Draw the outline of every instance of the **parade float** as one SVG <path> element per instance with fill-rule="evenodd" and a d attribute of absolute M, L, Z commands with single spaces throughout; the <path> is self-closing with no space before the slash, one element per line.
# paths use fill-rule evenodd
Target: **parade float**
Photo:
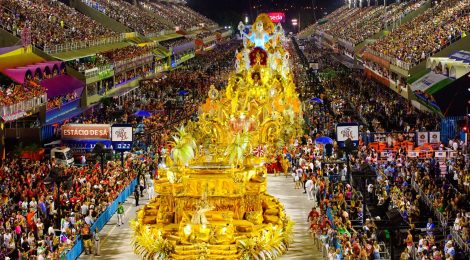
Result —
<path fill-rule="evenodd" d="M 284 211 L 283 205 L 274 197 L 267 193 L 267 176 L 265 164 L 282 152 L 284 146 L 301 133 L 301 106 L 290 69 L 290 58 L 285 48 L 286 40 L 281 26 L 273 24 L 266 14 L 258 16 L 250 32 L 240 22 L 239 29 L 243 39 L 243 48 L 235 53 L 236 64 L 225 88 L 218 91 L 213 85 L 209 91 L 207 101 L 200 108 L 198 120 L 176 130 L 164 167 L 159 168 L 159 178 L 154 181 L 155 192 L 159 195 L 139 211 L 131 224 L 135 232 L 133 243 L 135 253 L 147 259 L 275 259 L 286 252 L 291 241 L 292 223 Z"/>

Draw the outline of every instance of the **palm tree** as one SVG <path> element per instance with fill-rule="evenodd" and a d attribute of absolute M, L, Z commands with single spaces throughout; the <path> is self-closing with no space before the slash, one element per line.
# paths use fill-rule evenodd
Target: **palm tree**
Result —
<path fill-rule="evenodd" d="M 238 165 L 243 161 L 245 152 L 247 148 L 250 143 L 250 137 L 248 133 L 246 132 L 242 132 L 244 133 L 237 133 L 232 143 L 228 145 L 227 149 L 226 147 L 225 155 L 228 159 L 231 164 L 235 163 L 235 165 Z"/>
<path fill-rule="evenodd" d="M 178 135 L 172 136 L 173 140 L 172 144 L 173 148 L 171 153 L 174 163 L 179 166 L 183 165 L 187 165 L 195 156 L 195 150 L 197 146 L 194 138 L 190 134 L 186 132 L 182 125 L 177 131 Z"/>

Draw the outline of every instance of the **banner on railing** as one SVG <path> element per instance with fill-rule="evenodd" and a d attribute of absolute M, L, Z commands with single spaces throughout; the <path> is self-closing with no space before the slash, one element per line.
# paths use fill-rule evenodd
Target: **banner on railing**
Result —
<path fill-rule="evenodd" d="M 429 139 L 428 136 L 429 138 L 429 133 L 427 132 L 417 132 L 417 145 L 420 146 L 424 145 L 424 144 L 428 143 Z"/>
<path fill-rule="evenodd" d="M 101 230 L 104 226 L 112 217 L 116 211 L 119 202 L 124 202 L 133 192 L 137 184 L 137 179 L 134 179 L 121 193 L 108 207 L 98 218 L 90 229 L 94 231 L 96 229 Z M 74 260 L 78 258 L 84 249 L 82 240 L 79 235 L 75 244 L 67 253 L 65 257 L 66 260 Z"/>

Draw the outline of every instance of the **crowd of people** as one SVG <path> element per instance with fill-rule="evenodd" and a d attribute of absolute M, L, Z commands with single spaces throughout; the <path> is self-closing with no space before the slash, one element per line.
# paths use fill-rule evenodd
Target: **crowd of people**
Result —
<path fill-rule="evenodd" d="M 0 173 L 1 177 L 0 184 L 2 197 L 1 206 L 0 228 L 2 232 L 0 254 L 2 259 L 8 258 L 13 259 L 59 259 L 64 250 L 71 248 L 79 234 L 83 235 L 83 230 L 89 229 L 100 215 L 129 183 L 136 177 L 138 171 L 147 171 L 153 162 L 152 158 L 141 157 L 147 161 L 146 165 L 140 158 L 128 158 L 124 167 L 118 162 L 111 161 L 106 164 L 104 172 L 100 172 L 99 164 L 91 164 L 85 167 L 65 167 L 58 164 L 53 160 L 38 162 L 15 159 L 4 160 Z M 60 172 L 60 176 L 64 176 L 68 178 L 58 188 L 51 179 L 51 172 Z M 92 230 L 88 230 L 90 235 Z"/>
<path fill-rule="evenodd" d="M 190 29 L 193 27 L 198 27 L 202 24 L 207 27 L 213 26 L 216 24 L 206 17 L 196 12 L 183 4 L 166 2 L 142 1 L 141 4 L 143 7 L 157 14 L 181 29 Z"/>
<path fill-rule="evenodd" d="M 168 24 L 164 23 L 154 15 L 151 13 L 141 9 L 136 5 L 134 5 L 124 0 L 85 0 L 84 2 L 94 8 L 108 16 L 113 19 L 121 23 L 143 35 L 147 35 L 151 33 L 157 33 L 163 30 L 172 29 Z"/>
<path fill-rule="evenodd" d="M 132 154 L 125 158 L 123 167 L 119 161 L 111 160 L 105 164 L 104 171 L 100 171 L 100 165 L 90 160 L 87 165 L 65 167 L 53 159 L 40 161 L 19 160 L 12 157 L 4 161 L 0 171 L 0 193 L 2 197 L 0 204 L 0 258 L 21 259 L 58 259 L 75 244 L 78 234 L 85 240 L 86 254 L 92 251 L 88 240 L 97 230 L 90 230 L 91 226 L 132 180 L 142 174 L 153 174 L 159 159 L 155 154 L 165 147 L 171 132 L 181 123 L 192 118 L 197 112 L 198 104 L 205 101 L 204 95 L 211 84 L 218 84 L 226 79 L 225 71 L 232 68 L 233 57 L 239 41 L 230 41 L 223 44 L 215 51 L 205 53 L 188 62 L 183 69 L 178 69 L 153 80 L 142 81 L 142 86 L 132 94 L 134 102 L 127 102 L 120 105 L 114 102 L 73 119 L 69 122 L 82 123 L 102 123 L 125 122 L 133 124 L 137 130 L 140 124 L 145 124 L 145 132 L 152 135 L 150 140 L 144 140 L 150 145 L 146 153 L 139 155 Z M 181 106 L 175 106 L 174 110 L 161 113 L 158 109 L 165 109 L 165 103 L 176 99 L 190 99 L 190 102 L 183 102 Z M 143 120 L 139 117 L 134 115 L 135 111 L 144 109 L 152 112 L 151 116 Z M 57 173 L 65 179 L 58 188 L 54 183 Z M 180 94 L 183 89 L 189 93 Z"/>
<path fill-rule="evenodd" d="M 94 20 L 57 0 L 39 0 L 35 1 L 23 0 L 2 0 L 0 3 L 0 26 L 17 36 L 22 37 L 23 33 L 28 29 L 31 39 L 31 43 L 42 48 L 70 42 L 87 41 L 93 40 L 105 37 L 115 36 L 115 33 Z"/>
<path fill-rule="evenodd" d="M 359 257 L 373 259 L 380 259 L 376 254 L 384 251 L 374 232 L 374 219 L 387 217 L 383 214 L 391 208 L 397 208 L 405 224 L 409 226 L 408 233 L 401 240 L 399 233 L 390 234 L 398 237 L 398 243 L 391 246 L 402 249 L 401 259 L 459 259 L 464 257 L 470 241 L 469 230 L 470 206 L 467 199 L 470 182 L 469 170 L 461 151 L 466 148 L 459 139 L 451 139 L 448 144 L 441 144 L 437 150 L 461 152 L 456 156 L 441 160 L 433 157 L 410 158 L 407 154 L 409 148 L 402 147 L 385 157 L 376 149 L 364 142 L 360 142 L 357 153 L 350 157 L 354 176 L 354 170 L 364 169 L 367 164 L 376 175 L 366 187 L 360 186 L 361 194 L 351 187 L 344 168 L 339 165 L 332 167 L 321 166 L 324 159 L 323 148 L 311 142 L 319 135 L 333 135 L 335 122 L 360 122 L 362 133 L 367 134 L 371 131 L 384 132 L 396 131 L 407 133 L 422 130 L 439 130 L 439 122 L 436 116 L 418 111 L 396 93 L 381 87 L 359 73 L 345 68 L 329 56 L 326 50 L 314 46 L 308 41 L 303 48 L 305 54 L 320 64 L 323 80 L 316 87 L 312 85 L 307 87 L 318 89 L 316 95 L 325 102 L 321 105 L 309 103 L 309 98 L 305 97 L 306 104 L 304 113 L 310 135 L 310 141 L 304 142 L 299 141 L 296 150 L 289 152 L 287 157 L 292 157 L 293 177 L 303 183 L 308 197 L 312 197 L 308 190 L 314 194 L 314 207 L 309 218 L 313 234 L 328 247 L 328 259 L 354 259 Z M 361 204 L 363 196 L 367 197 L 366 211 L 362 212 L 358 209 L 351 214 L 351 208 Z M 357 211 L 361 212 L 362 222 L 354 224 Z M 333 154 L 334 159 L 342 156 Z M 338 151 L 335 144 L 332 151 Z M 334 183 L 330 190 L 328 183 Z"/>
<path fill-rule="evenodd" d="M 7 86 L 3 86 L 0 92 L 0 106 L 8 106 L 32 99 L 32 98 L 39 97 L 45 93 L 46 89 L 40 85 L 39 80 L 35 79 L 29 79 L 23 84 L 18 84 L 12 83 Z"/>
<path fill-rule="evenodd" d="M 459 39 L 467 33 L 470 29 L 470 5 L 469 1 L 450 0 L 448 1 L 436 1 L 435 5 L 409 22 L 401 25 L 388 35 L 382 39 L 380 39 L 370 46 L 371 49 L 385 55 L 413 65 L 417 64 L 433 54 L 444 48 L 449 44 Z"/>
<path fill-rule="evenodd" d="M 158 43 L 161 45 L 167 48 L 167 49 L 172 48 L 176 46 L 178 46 L 188 42 L 191 42 L 191 39 L 188 39 L 184 37 L 180 38 L 179 38 L 163 41 Z"/>
<path fill-rule="evenodd" d="M 63 104 L 67 104 L 67 103 L 77 99 L 78 98 L 78 94 L 74 91 L 73 92 L 65 94 L 66 95 L 59 96 L 52 98 L 48 98 L 47 106 L 47 110 L 51 110 L 56 108 L 60 108 Z"/>
<path fill-rule="evenodd" d="M 386 6 L 381 5 L 379 6 L 365 7 L 361 9 L 365 10 L 347 19 L 345 24 L 335 23 L 335 27 L 331 29 L 328 33 L 334 36 L 347 41 L 355 45 L 359 44 L 369 37 L 370 37 L 379 32 L 388 26 L 390 26 L 401 19 L 409 13 L 418 9 L 425 1 L 423 0 L 415 0 L 411 1 L 391 4 Z"/>
<path fill-rule="evenodd" d="M 140 46 L 134 45 L 130 45 L 125 47 L 105 52 L 100 53 L 100 56 L 104 59 L 108 61 L 108 63 L 115 63 L 128 60 L 142 56 L 146 55 L 150 55 L 152 51 L 155 47 L 154 45 Z"/>

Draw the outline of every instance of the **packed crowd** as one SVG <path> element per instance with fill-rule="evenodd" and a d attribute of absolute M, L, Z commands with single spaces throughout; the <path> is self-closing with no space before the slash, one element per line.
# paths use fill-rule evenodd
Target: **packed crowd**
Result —
<path fill-rule="evenodd" d="M 172 23 L 176 26 L 182 29 L 189 29 L 193 27 L 200 27 L 200 24 L 204 24 L 206 26 L 212 26 L 216 24 L 209 19 L 191 9 L 183 4 L 164 2 L 142 1 L 141 4 L 143 7 L 157 14 L 168 21 Z"/>
<path fill-rule="evenodd" d="M 297 34 L 303 38 L 307 37 L 311 35 L 318 29 L 320 25 L 324 24 L 326 22 L 332 22 L 339 18 L 339 14 L 344 14 L 348 8 L 347 4 L 342 6 L 331 13 L 327 15 L 319 21 L 308 26 L 301 31 Z"/>
<path fill-rule="evenodd" d="M 368 201 L 367 206 L 375 209 L 374 213 L 366 211 L 367 215 L 374 216 L 382 214 L 390 208 L 397 208 L 406 224 L 410 226 L 408 234 L 394 246 L 404 248 L 400 259 L 459 259 L 464 257 L 470 241 L 469 231 L 470 207 L 467 196 L 470 183 L 468 165 L 460 152 L 456 157 L 440 160 L 434 157 L 422 158 L 411 158 L 407 156 L 407 147 L 401 147 L 384 158 L 381 152 L 361 141 L 357 153 L 351 157 L 352 169 L 364 169 L 363 165 L 370 165 L 377 176 L 362 192 L 367 195 Z M 321 112 L 313 105 L 306 106 L 307 121 L 318 122 L 310 126 L 312 139 L 319 134 L 332 133 L 328 128 L 333 128 L 335 124 L 319 124 L 325 122 L 343 122 L 361 120 L 363 133 L 369 129 L 373 131 L 384 132 L 394 131 L 411 132 L 422 129 L 431 130 L 439 130 L 438 119 L 432 115 L 418 112 L 394 92 L 387 90 L 364 78 L 364 76 L 345 69 L 327 55 L 325 51 L 307 44 L 304 51 L 317 53 L 312 55 L 322 65 L 323 71 L 330 70 L 335 71 L 334 76 L 329 78 L 324 77 L 317 95 L 323 99 L 325 108 Z M 330 248 L 329 259 L 336 259 L 352 252 L 348 247 L 352 247 L 353 254 L 370 258 L 371 253 L 375 253 L 376 241 L 370 240 L 374 235 L 362 239 L 351 239 L 358 244 L 349 246 L 347 242 L 338 244 L 338 234 L 349 230 L 350 214 L 345 214 L 348 203 L 341 203 L 344 207 L 332 214 L 328 210 L 316 209 L 311 212 L 316 220 L 312 222 L 313 233 Z M 317 194 L 314 202 L 319 198 L 321 208 L 321 187 L 335 175 L 334 182 L 347 180 L 340 166 L 333 170 L 325 168 L 321 172 L 316 167 L 321 165 L 317 153 L 323 151 L 307 143 L 302 144 L 303 151 L 293 153 L 294 163 L 300 169 L 298 174 L 294 172 L 294 176 Z M 327 201 L 335 206 L 340 198 L 351 196 L 355 191 L 348 191 L 345 186 L 336 184 Z M 458 139 L 449 141 L 447 145 L 441 144 L 439 149 L 445 151 L 461 151 L 467 147 Z M 360 230 L 373 230 L 373 219 L 368 219 L 362 225 L 358 225 Z M 325 181 L 309 183 L 308 176 L 311 171 L 315 178 L 329 176 Z M 444 230 L 448 228 L 451 235 L 443 236 Z M 312 156 L 308 156 L 308 151 L 316 151 Z M 348 114 L 349 108 L 354 108 L 350 111 L 357 115 Z M 336 253 L 332 247 L 341 248 Z M 299 160 L 305 162 L 303 168 Z M 317 128 L 325 131 L 318 133 Z M 350 240 L 353 235 L 346 235 Z M 308 115 L 315 115 L 311 119 Z M 308 197 L 311 197 L 307 188 Z"/>
<path fill-rule="evenodd" d="M 393 24 L 401 19 L 409 13 L 418 9 L 426 0 L 413 0 L 408 2 L 396 3 L 386 6 L 378 6 L 363 8 L 365 10 L 359 13 L 354 17 L 349 18 L 346 24 L 341 25 L 338 23 L 328 32 L 333 36 L 338 37 L 355 45 L 359 44 L 369 37 L 381 31 L 387 26 L 393 25 Z M 351 23 L 349 19 L 353 19 Z"/>
<path fill-rule="evenodd" d="M 152 51 L 155 47 L 152 45 L 143 46 L 143 47 L 135 45 L 130 45 L 123 48 L 116 49 L 109 51 L 100 53 L 99 55 L 109 63 L 115 63 L 128 60 L 142 56 L 146 55 L 150 55 Z"/>
<path fill-rule="evenodd" d="M 87 4 L 108 16 L 113 19 L 121 23 L 143 35 L 147 35 L 151 33 L 157 33 L 163 30 L 172 29 L 169 25 L 164 23 L 154 15 L 151 13 L 141 9 L 136 5 L 134 5 L 124 0 L 82 0 Z"/>
<path fill-rule="evenodd" d="M 183 64 L 181 68 L 161 75 L 153 79 L 141 81 L 141 87 L 132 93 L 129 97 L 130 101 L 120 105 L 116 103 L 103 107 L 99 112 L 91 114 L 85 114 L 70 121 L 76 123 L 114 123 L 118 117 L 121 122 L 133 124 L 136 129 L 145 128 L 145 134 L 151 139 L 145 141 L 155 144 L 162 144 L 162 140 L 167 140 L 174 128 L 184 121 L 193 119 L 198 110 L 198 104 L 205 101 L 205 95 L 211 84 L 220 87 L 225 83 L 228 74 L 233 67 L 232 58 L 240 42 L 230 41 L 212 51 L 201 54 Z M 133 115 L 137 110 L 144 110 L 151 113 L 150 117 L 143 118 Z"/>
<path fill-rule="evenodd" d="M 78 98 L 78 94 L 74 91 L 65 95 L 52 98 L 48 99 L 47 106 L 47 110 L 55 109 L 56 108 L 60 108 L 62 105 L 77 99 Z"/>
<path fill-rule="evenodd" d="M 115 33 L 98 23 L 92 19 L 59 1 L 41 0 L 34 1 L 22 0 L 0 0 L 0 26 L 16 35 L 21 37 L 23 31 L 28 28 L 31 35 L 31 43 L 42 48 L 48 46 L 75 41 L 88 41 L 116 35 Z"/>
<path fill-rule="evenodd" d="M 151 117 L 145 118 L 144 122 L 146 129 L 150 132 L 159 133 L 151 136 L 155 140 L 164 140 L 168 137 L 172 130 L 162 131 L 156 131 L 162 128 L 162 117 L 168 120 L 172 121 L 176 118 L 182 118 L 193 119 L 193 117 L 198 111 L 198 105 L 205 101 L 205 96 L 211 85 L 221 88 L 226 82 L 228 74 L 233 68 L 233 56 L 236 49 L 240 44 L 236 41 L 231 41 L 215 48 L 216 50 L 199 55 L 185 63 L 183 69 L 170 72 L 162 79 L 150 80 L 142 82 L 142 89 L 144 104 L 138 108 L 153 112 Z"/>
<path fill-rule="evenodd" d="M 54 160 L 50 161 L 37 162 L 14 159 L 4 161 L 0 173 L 1 177 L 0 184 L 2 197 L 1 206 L 0 229 L 2 230 L 0 255 L 3 260 L 7 257 L 11 259 L 59 259 L 62 253 L 73 245 L 78 234 L 83 234 L 83 230 L 89 228 L 105 209 L 136 176 L 138 171 L 145 169 L 153 162 L 149 157 L 145 166 L 139 158 L 129 158 L 123 168 L 119 163 L 111 161 L 107 163 L 103 173 L 100 173 L 99 166 L 93 164 L 87 167 L 65 167 L 56 164 Z M 58 199 L 57 187 L 53 184 L 48 184 L 49 174 L 58 168 L 62 175 L 69 178 L 60 187 Z M 56 224 L 60 222 L 60 227 Z"/>
<path fill-rule="evenodd" d="M 470 27 L 470 5 L 469 1 L 453 0 L 447 1 L 440 1 L 410 22 L 402 25 L 396 29 L 384 38 L 380 39 L 370 46 L 371 49 L 380 53 L 410 64 L 416 64 L 442 49 L 452 42 L 456 41 L 469 31 Z"/>
<path fill-rule="evenodd" d="M 90 237 L 95 231 L 89 229 L 100 215 L 129 183 L 138 175 L 153 172 L 158 161 L 148 155 L 129 155 L 125 160 L 125 165 L 121 166 L 120 162 L 108 161 L 102 173 L 98 163 L 89 162 L 88 166 L 77 166 L 65 167 L 57 163 L 54 159 L 41 162 L 13 159 L 4 160 L 0 171 L 0 193 L 2 197 L 0 204 L 0 228 L 2 235 L 0 239 L 0 258 L 21 259 L 58 259 L 73 246 L 79 234 L 85 239 Z M 152 133 L 152 139 L 147 141 L 154 145 L 152 151 L 157 152 L 165 146 L 169 135 L 182 121 L 191 119 L 193 114 L 197 113 L 197 104 L 204 101 L 204 94 L 210 85 L 226 79 L 221 72 L 230 68 L 238 42 L 228 42 L 217 50 L 203 54 L 187 64 L 185 69 L 170 72 L 162 78 L 143 82 L 141 87 L 134 95 L 134 102 L 127 102 L 121 105 L 112 103 L 74 119 L 70 122 L 89 123 L 111 123 L 117 120 L 134 124 L 137 129 L 139 124 L 144 123 L 146 133 Z M 161 113 L 153 109 L 164 108 L 167 101 L 181 97 L 179 90 L 188 90 L 192 102 L 186 102 L 169 113 Z M 133 114 L 139 109 L 146 109 L 152 112 L 152 116 L 143 120 Z M 58 173 L 66 178 L 59 187 L 54 185 L 52 172 Z"/>
<path fill-rule="evenodd" d="M 103 56 L 99 53 L 98 52 L 95 56 L 87 57 L 82 59 L 72 60 L 67 62 L 67 64 L 80 72 L 85 72 L 85 71 L 90 69 L 97 68 L 107 65 L 109 65 L 109 61 Z"/>
<path fill-rule="evenodd" d="M 7 86 L 3 87 L 0 93 L 0 106 L 7 106 L 29 100 L 33 98 L 38 97 L 42 95 L 46 92 L 45 88 L 40 85 L 38 80 L 30 79 L 25 82 L 24 84 L 20 85 L 13 83 Z"/>
<path fill-rule="evenodd" d="M 191 39 L 188 39 L 184 37 L 182 38 L 180 38 L 168 40 L 160 42 L 158 43 L 161 45 L 169 49 L 169 48 L 173 48 L 173 47 L 181 45 L 188 42 L 191 42 Z"/>
<path fill-rule="evenodd" d="M 211 35 L 213 33 L 209 31 L 203 31 L 205 32 L 198 33 L 196 36 L 197 39 L 203 39 Z"/>

